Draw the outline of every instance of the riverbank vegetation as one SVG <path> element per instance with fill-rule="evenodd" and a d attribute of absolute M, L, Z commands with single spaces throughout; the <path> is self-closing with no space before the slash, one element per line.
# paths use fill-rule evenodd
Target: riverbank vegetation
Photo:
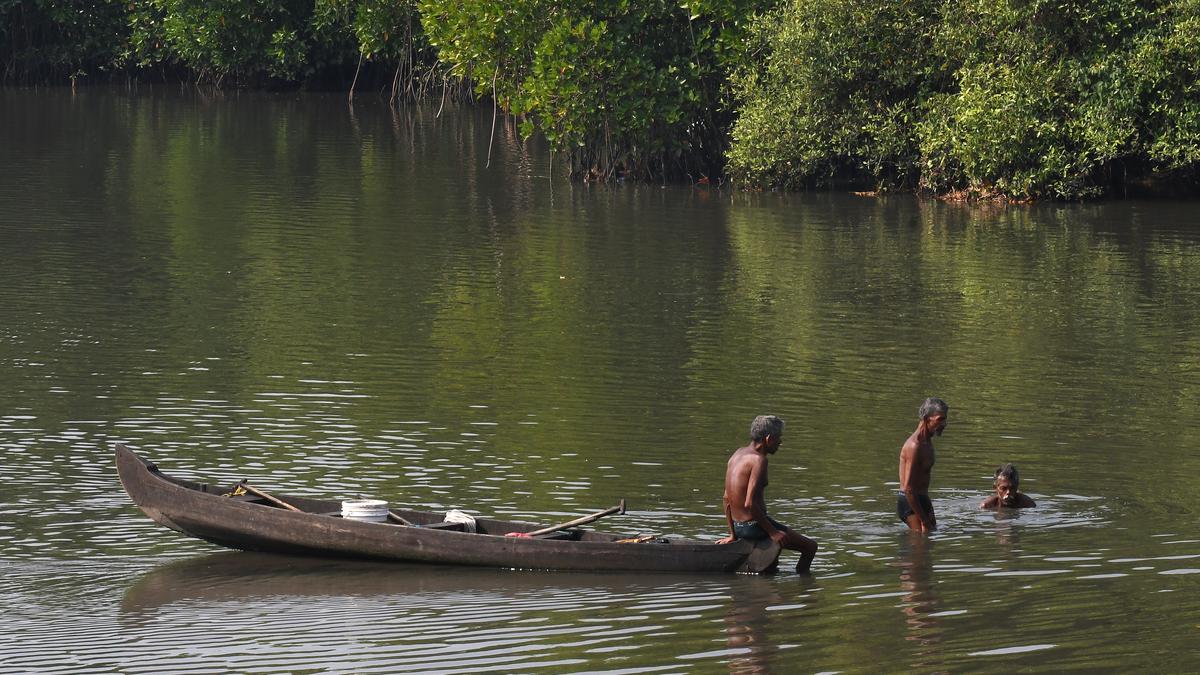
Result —
<path fill-rule="evenodd" d="M 7 84 L 124 80 L 189 82 L 220 87 L 292 87 L 376 91 L 393 100 L 473 93 L 519 119 L 525 134 L 542 133 L 569 163 L 572 175 L 586 179 L 731 179 L 740 186 L 769 189 L 841 185 L 979 199 L 1075 198 L 1124 192 L 1149 184 L 1195 192 L 1200 171 L 1200 0 L 1167 0 L 1130 3 L 1119 0 L 782 0 L 583 0 L 571 4 L 542 0 L 261 0 L 150 0 L 134 3 L 99 0 L 0 0 L 0 80 Z"/>
<path fill-rule="evenodd" d="M 444 71 L 422 29 L 415 2 L 405 0 L 260 0 L 250 4 L 239 0 L 147 0 L 141 3 L 112 0 L 0 0 L 0 81 L 11 86 L 55 82 L 102 82 L 131 79 L 149 82 L 189 82 L 204 86 L 272 88 L 350 88 L 362 81 L 375 84 L 395 98 L 424 96 L 443 82 Z"/>
<path fill-rule="evenodd" d="M 878 187 L 975 196 L 1075 198 L 1127 187 L 1129 180 L 1194 181 L 1200 156 L 1200 3 L 1196 0 L 1132 3 L 1115 0 L 1034 0 L 1027 2 L 980 0 L 890 2 L 886 0 L 794 0 L 756 22 L 752 48 L 758 57 L 737 77 L 741 114 L 734 128 L 730 173 L 756 185 L 799 186 L 842 177 L 872 180 Z"/>

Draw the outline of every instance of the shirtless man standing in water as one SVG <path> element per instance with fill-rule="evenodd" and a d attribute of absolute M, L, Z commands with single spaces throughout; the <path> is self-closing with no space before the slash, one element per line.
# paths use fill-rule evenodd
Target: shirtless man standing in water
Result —
<path fill-rule="evenodd" d="M 771 539 L 784 548 L 801 552 L 801 557 L 796 568 L 797 573 L 808 573 L 818 548 L 817 542 L 798 533 L 770 518 L 766 512 L 764 492 L 768 482 L 768 455 L 774 454 L 780 446 L 784 423 L 778 416 L 757 416 L 751 424 L 751 443 L 735 451 L 728 461 L 724 494 L 724 508 L 731 535 L 716 542 L 722 545 L 738 539 Z"/>
<path fill-rule="evenodd" d="M 897 513 L 901 521 L 905 522 L 911 530 L 918 532 L 929 532 L 937 529 L 936 519 L 928 493 L 935 458 L 932 437 L 941 435 L 946 425 L 948 406 L 942 399 L 931 397 L 924 401 L 918 411 L 919 423 L 917 428 L 902 446 L 899 462 L 899 474 L 901 491 L 897 499 Z"/>

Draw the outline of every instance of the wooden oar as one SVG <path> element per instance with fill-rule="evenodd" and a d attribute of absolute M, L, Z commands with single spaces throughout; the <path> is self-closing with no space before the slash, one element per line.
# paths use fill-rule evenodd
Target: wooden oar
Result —
<path fill-rule="evenodd" d="M 622 499 L 618 505 L 590 515 L 582 517 L 556 525 L 517 535 L 524 537 L 532 537 L 551 533 L 556 531 L 589 523 L 611 514 L 625 514 L 625 499 Z"/>
<path fill-rule="evenodd" d="M 394 522 L 405 526 L 416 527 L 415 523 L 412 522 L 405 519 L 394 512 L 389 510 L 387 514 L 388 518 Z"/>
<path fill-rule="evenodd" d="M 286 502 L 252 486 L 243 480 L 238 484 L 245 490 L 278 506 L 297 512 L 303 512 L 302 510 Z M 405 519 L 389 509 L 387 516 L 391 520 L 404 526 L 415 526 L 415 524 Z"/>
<path fill-rule="evenodd" d="M 278 506 L 285 508 L 292 511 L 302 512 L 302 510 L 262 491 L 250 485 L 243 480 L 240 484 L 243 489 Z"/>

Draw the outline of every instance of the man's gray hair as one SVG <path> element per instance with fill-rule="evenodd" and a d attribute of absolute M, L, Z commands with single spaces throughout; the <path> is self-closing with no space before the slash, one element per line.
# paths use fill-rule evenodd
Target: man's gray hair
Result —
<path fill-rule="evenodd" d="M 776 415 L 761 415 L 754 418 L 750 428 L 751 441 L 763 441 L 768 435 L 780 438 L 782 434 L 784 426 L 784 421 Z"/>
<path fill-rule="evenodd" d="M 918 411 L 918 418 L 923 420 L 936 414 L 940 414 L 944 416 L 948 413 L 948 405 L 942 399 L 935 397 L 929 397 L 923 401 Z"/>
<path fill-rule="evenodd" d="M 1017 468 L 1013 463 L 1007 463 L 995 469 L 994 476 L 994 481 L 999 481 L 1000 478 L 1006 478 L 1015 489 L 1019 483 L 1019 476 Z"/>

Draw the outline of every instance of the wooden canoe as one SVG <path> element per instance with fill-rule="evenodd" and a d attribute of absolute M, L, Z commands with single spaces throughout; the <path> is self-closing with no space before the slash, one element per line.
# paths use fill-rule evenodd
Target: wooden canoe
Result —
<path fill-rule="evenodd" d="M 774 570 L 781 550 L 772 540 L 739 540 L 726 545 L 676 538 L 661 538 L 645 543 L 617 543 L 628 536 L 577 529 L 536 537 L 505 537 L 509 532 L 532 532 L 540 528 L 539 524 L 476 518 L 476 533 L 461 532 L 461 524 L 444 522 L 443 513 L 412 510 L 394 510 L 397 515 L 415 526 L 370 522 L 341 518 L 341 502 L 272 494 L 298 511 L 289 510 L 254 495 L 227 497 L 237 483 L 222 488 L 170 477 L 125 446 L 116 445 L 116 463 L 121 482 L 134 503 L 153 520 L 169 528 L 218 545 L 241 550 L 452 565 L 468 565 L 508 568 L 607 571 L 718 572 L 759 573 Z"/>

